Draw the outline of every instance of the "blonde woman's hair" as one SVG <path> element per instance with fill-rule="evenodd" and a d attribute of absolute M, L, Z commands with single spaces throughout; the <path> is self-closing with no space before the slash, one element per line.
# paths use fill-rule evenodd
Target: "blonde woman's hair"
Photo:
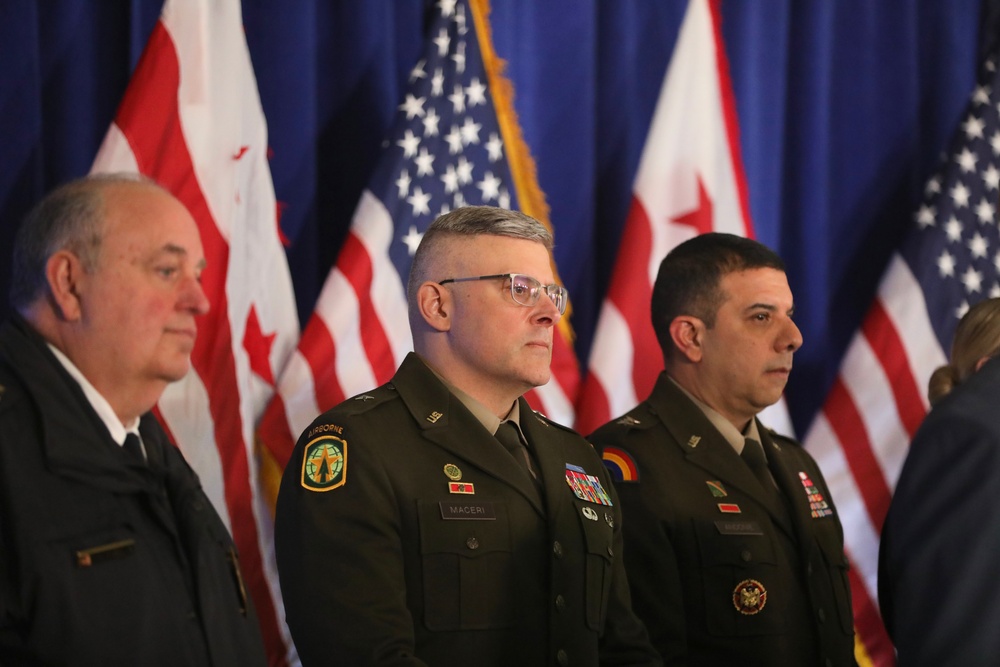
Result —
<path fill-rule="evenodd" d="M 928 398 L 932 405 L 938 401 L 975 372 L 981 359 L 995 356 L 1000 350 L 1000 298 L 993 298 L 982 301 L 971 308 L 960 320 L 953 339 L 950 363 L 937 368 L 933 373 L 928 383 Z"/>

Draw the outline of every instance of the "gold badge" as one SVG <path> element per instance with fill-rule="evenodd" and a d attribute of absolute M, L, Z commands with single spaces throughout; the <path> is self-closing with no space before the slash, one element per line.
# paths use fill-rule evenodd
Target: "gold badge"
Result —
<path fill-rule="evenodd" d="M 345 440 L 331 436 L 322 436 L 313 440 L 306 445 L 303 458 L 301 477 L 301 485 L 308 490 L 322 492 L 329 491 L 344 485 L 346 479 L 347 445 Z"/>
<path fill-rule="evenodd" d="M 748 615 L 754 615 L 758 613 L 765 607 L 767 599 L 767 592 L 763 585 L 758 581 L 753 579 L 747 579 L 740 582 L 733 591 L 733 602 L 735 607 L 741 614 Z"/>
<path fill-rule="evenodd" d="M 449 463 L 445 465 L 443 470 L 445 474 L 449 479 L 453 481 L 457 481 L 461 480 L 462 476 L 462 472 L 457 465 Z"/>

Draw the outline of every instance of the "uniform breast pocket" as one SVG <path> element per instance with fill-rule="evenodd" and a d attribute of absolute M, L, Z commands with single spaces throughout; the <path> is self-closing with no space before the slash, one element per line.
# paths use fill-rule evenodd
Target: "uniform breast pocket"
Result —
<path fill-rule="evenodd" d="M 723 637 L 765 635 L 781 632 L 785 605 L 788 598 L 787 583 L 782 575 L 776 546 L 771 536 L 764 533 L 759 524 L 753 521 L 702 521 L 695 524 L 701 570 L 701 576 L 707 627 L 710 634 Z"/>
<path fill-rule="evenodd" d="M 579 514 L 585 539 L 586 556 L 586 619 L 588 627 L 599 632 L 603 630 L 611 584 L 613 556 L 614 558 L 613 541 L 612 516 L 609 507 L 597 507 L 586 505 Z"/>
<path fill-rule="evenodd" d="M 438 631 L 491 629 L 512 626 L 516 615 L 510 587 L 514 578 L 509 521 L 505 505 L 497 502 L 418 501 L 425 621 L 430 630 Z"/>
<path fill-rule="evenodd" d="M 49 533 L 43 549 L 36 553 L 36 558 L 30 565 L 34 582 L 32 587 L 39 599 L 39 607 L 58 608 L 68 617 L 81 618 L 81 626 L 101 620 L 92 612 L 97 604 L 103 604 L 102 613 L 107 614 L 117 610 L 131 614 L 128 595 L 108 595 L 108 591 L 120 591 L 142 582 L 144 573 L 136 551 L 144 547 L 127 525 L 107 526 L 78 526 L 61 534 Z"/>

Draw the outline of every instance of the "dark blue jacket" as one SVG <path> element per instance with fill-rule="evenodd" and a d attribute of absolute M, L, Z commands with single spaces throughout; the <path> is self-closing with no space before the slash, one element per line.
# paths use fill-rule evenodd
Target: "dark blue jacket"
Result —
<path fill-rule="evenodd" d="M 0 665 L 28 664 L 154 666 L 237 666 L 266 664 L 256 615 L 244 593 L 234 547 L 226 529 L 179 451 L 170 444 L 151 415 L 143 417 L 140 428 L 148 458 L 148 468 L 118 447 L 76 383 L 27 323 L 18 318 L 0 328 Z"/>

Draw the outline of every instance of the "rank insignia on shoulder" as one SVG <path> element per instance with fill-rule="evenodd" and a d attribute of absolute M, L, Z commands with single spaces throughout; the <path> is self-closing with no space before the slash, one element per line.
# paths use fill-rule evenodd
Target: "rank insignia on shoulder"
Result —
<path fill-rule="evenodd" d="M 321 436 L 309 442 L 305 447 L 302 466 L 301 483 L 304 488 L 311 491 L 322 492 L 329 491 L 344 485 L 346 481 L 347 441 L 333 436 Z"/>
<path fill-rule="evenodd" d="M 609 471 L 614 481 L 619 482 L 639 482 L 639 476 L 638 470 L 634 460 L 628 452 L 616 447 L 605 447 L 602 453 L 602 458 L 605 466 Z"/>
<path fill-rule="evenodd" d="M 763 585 L 758 581 L 753 579 L 747 579 L 740 582 L 733 591 L 732 599 L 735 607 L 742 615 L 755 615 L 764 609 L 767 601 L 767 592 Z"/>
<path fill-rule="evenodd" d="M 616 421 L 617 424 L 627 426 L 631 426 L 640 425 L 641 421 L 635 418 L 630 415 L 626 415 Z"/>
<path fill-rule="evenodd" d="M 566 479 L 567 483 L 577 498 L 600 505 L 611 506 L 612 502 L 610 497 L 604 489 L 596 476 L 587 474 L 581 467 L 566 463 Z"/>

